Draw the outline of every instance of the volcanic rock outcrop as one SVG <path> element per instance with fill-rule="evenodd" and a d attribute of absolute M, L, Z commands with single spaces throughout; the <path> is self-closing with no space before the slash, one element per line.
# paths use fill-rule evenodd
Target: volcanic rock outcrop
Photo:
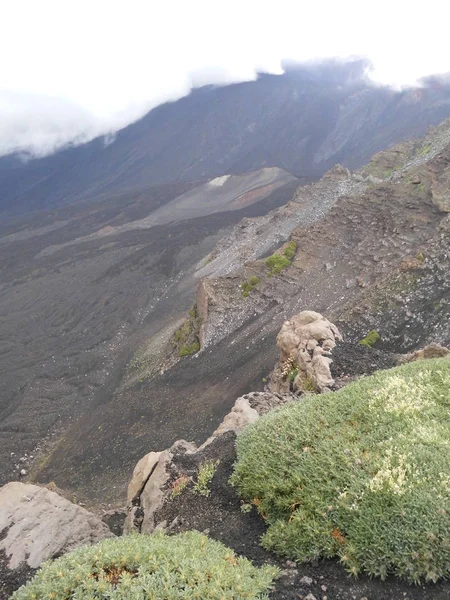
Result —
<path fill-rule="evenodd" d="M 223 436 L 229 434 L 235 435 L 262 415 L 276 407 L 296 399 L 295 396 L 305 391 L 325 392 L 334 382 L 330 372 L 330 352 L 342 337 L 335 325 L 318 313 L 311 311 L 304 311 L 285 322 L 277 338 L 277 344 L 280 350 L 280 360 L 275 369 L 270 381 L 267 392 L 253 392 L 238 398 L 232 408 L 211 436 L 199 447 L 190 442 L 179 440 L 168 449 L 161 452 L 150 452 L 137 463 L 128 486 L 128 513 L 124 527 L 125 532 L 138 531 L 142 533 L 150 533 L 158 527 L 171 527 L 167 523 L 162 525 L 157 520 L 157 512 L 180 485 L 185 486 L 192 479 L 177 467 L 177 460 L 180 456 L 191 455 L 194 460 L 201 461 L 204 454 L 208 452 L 208 447 L 213 445 Z"/>
<path fill-rule="evenodd" d="M 303 311 L 284 323 L 277 337 L 277 345 L 280 350 L 280 358 L 271 377 L 269 388 L 273 393 L 288 393 L 292 390 L 298 394 L 306 391 L 321 392 L 329 391 L 334 382 L 330 371 L 331 357 L 331 351 L 335 346 L 337 341 L 341 341 L 342 337 L 336 326 L 321 315 L 313 311 Z"/>
<path fill-rule="evenodd" d="M 432 343 L 423 348 L 407 354 L 400 356 L 399 360 L 399 364 L 409 362 L 413 362 L 418 360 L 422 360 L 445 357 L 450 355 L 450 350 L 442 345 L 436 343 Z"/>
<path fill-rule="evenodd" d="M 28 575 L 45 561 L 59 556 L 80 546 L 94 544 L 113 535 L 109 529 L 98 517 L 46 488 L 19 482 L 11 482 L 0 488 L 0 573 L 0 599 L 3 593 L 8 593 L 8 580 L 18 580 L 18 573 L 25 571 Z"/>

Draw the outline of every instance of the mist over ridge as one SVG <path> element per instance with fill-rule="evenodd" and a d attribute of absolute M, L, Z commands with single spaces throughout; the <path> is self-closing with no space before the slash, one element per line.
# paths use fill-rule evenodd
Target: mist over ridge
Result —
<path fill-rule="evenodd" d="M 288 59 L 281 61 L 279 69 L 265 72 L 255 69 L 245 74 L 235 74 L 220 67 L 197 69 L 173 88 L 156 92 L 151 99 L 135 101 L 125 109 L 101 117 L 90 112 L 67 98 L 15 92 L 0 89 L 0 156 L 15 154 L 25 161 L 50 155 L 65 148 L 78 146 L 103 137 L 102 143 L 106 146 L 115 140 L 117 132 L 143 118 L 152 110 L 166 103 L 174 102 L 206 87 L 214 88 L 255 81 L 263 77 L 292 77 L 307 84 L 313 82 L 338 86 L 365 86 L 398 92 L 414 89 L 422 89 L 448 83 L 448 75 L 426 76 L 412 86 L 392 86 L 382 84 L 371 79 L 373 66 L 369 59 L 360 57 L 319 59 L 302 62 Z"/>

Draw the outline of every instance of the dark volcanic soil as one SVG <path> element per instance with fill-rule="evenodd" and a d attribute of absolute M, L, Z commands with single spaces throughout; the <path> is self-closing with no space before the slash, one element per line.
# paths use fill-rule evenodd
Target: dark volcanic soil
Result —
<path fill-rule="evenodd" d="M 172 533 L 193 529 L 204 532 L 232 548 L 238 553 L 245 556 L 257 564 L 268 562 L 278 565 L 283 572 L 270 596 L 271 600 L 299 600 L 312 593 L 317 600 L 364 600 L 448 600 L 450 593 L 450 582 L 443 582 L 435 585 L 419 586 L 410 586 L 391 577 L 384 582 L 363 577 L 357 580 L 347 574 L 341 565 L 335 560 L 320 561 L 316 563 L 293 565 L 262 549 L 258 542 L 266 526 L 253 507 L 251 513 L 246 513 L 241 510 L 242 504 L 234 490 L 228 483 L 236 457 L 235 450 L 235 434 L 228 433 L 196 455 L 178 455 L 175 460 L 185 472 L 194 476 L 200 463 L 207 459 L 220 461 L 210 486 L 211 494 L 207 498 L 194 493 L 188 488 L 181 495 L 166 503 L 156 516 L 158 521 L 166 520 L 169 525 L 177 518 Z M 311 584 L 304 583 L 303 577 L 311 578 Z"/>
<path fill-rule="evenodd" d="M 62 488 L 76 489 L 78 498 L 96 503 L 123 503 L 129 478 L 137 461 L 150 451 L 159 451 L 171 446 L 176 440 L 182 438 L 200 444 L 211 434 L 231 408 L 237 397 L 254 390 L 261 390 L 263 386 L 262 378 L 272 369 L 277 357 L 274 336 L 252 340 L 245 331 L 233 346 L 225 341 L 211 351 L 207 349 L 198 355 L 184 359 L 164 374 L 140 383 L 95 405 L 66 432 L 60 446 L 52 455 L 40 474 L 41 481 L 55 481 Z"/>
<path fill-rule="evenodd" d="M 189 401 L 179 386 L 187 383 L 182 374 L 157 381 L 152 389 L 141 386 L 123 397 L 116 392 L 128 363 L 141 344 L 181 317 L 191 304 L 197 282 L 193 277 L 196 264 L 210 253 L 221 234 L 244 216 L 260 215 L 289 200 L 296 186 L 295 182 L 277 190 L 261 201 L 242 210 L 216 214 L 200 218 L 73 243 L 77 239 L 105 227 L 110 227 L 139 218 L 192 186 L 167 186 L 61 209 L 53 214 L 41 212 L 1 225 L 0 252 L 0 376 L 2 383 L 0 402 L 0 485 L 18 477 L 24 467 L 27 476 L 44 483 L 53 480 L 60 486 L 96 500 L 105 492 L 105 503 L 120 496 L 115 485 L 123 491 L 136 460 L 155 444 L 164 448 L 183 435 L 203 438 L 212 418 L 209 411 L 200 424 L 196 418 L 179 420 L 175 408 L 180 404 L 188 415 L 192 405 L 199 412 L 209 399 Z M 187 368 L 187 378 L 193 388 L 193 370 Z M 216 411 L 225 391 L 222 391 L 212 410 Z M 215 374 L 206 371 L 205 375 L 210 383 Z M 236 397 L 231 389 L 230 402 Z M 47 250 L 60 246 L 54 253 Z"/>
<path fill-rule="evenodd" d="M 330 368 L 332 376 L 338 383 L 339 385 L 357 377 L 371 374 L 378 370 L 392 368 L 398 364 L 396 354 L 379 350 L 375 348 L 369 348 L 363 345 L 344 341 L 338 342 L 332 353 L 332 357 L 333 361 Z"/>

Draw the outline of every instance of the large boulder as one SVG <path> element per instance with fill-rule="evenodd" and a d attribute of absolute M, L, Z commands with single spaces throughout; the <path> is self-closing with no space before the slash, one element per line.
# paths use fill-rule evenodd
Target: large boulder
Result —
<path fill-rule="evenodd" d="M 248 425 L 256 421 L 262 415 L 276 407 L 283 404 L 292 399 L 288 396 L 283 396 L 275 395 L 269 392 L 252 392 L 237 399 L 231 410 L 224 418 L 220 424 L 210 437 L 202 444 L 198 450 L 202 449 L 216 438 L 227 432 L 231 431 L 237 434 L 241 431 Z"/>
<path fill-rule="evenodd" d="M 19 566 L 24 560 L 31 568 L 38 568 L 44 561 L 72 550 L 81 545 L 92 544 L 113 535 L 105 524 L 98 517 L 46 488 L 19 482 L 11 482 L 0 488 L 0 531 L 6 532 L 0 542 L 0 550 L 4 551 L 8 558 L 8 566 L 13 569 Z"/>
<path fill-rule="evenodd" d="M 333 385 L 334 381 L 330 371 L 331 353 L 337 342 L 342 340 L 342 336 L 336 326 L 320 314 L 313 311 L 303 311 L 284 323 L 277 337 L 277 345 L 280 350 L 280 359 L 273 372 L 269 386 L 270 392 L 286 394 L 292 390 L 297 393 L 309 391 L 316 392 L 325 392 Z"/>
<path fill-rule="evenodd" d="M 106 524 L 93 514 L 44 487 L 18 482 L 11 482 L 0 488 L 0 553 L 2 557 L 0 578 L 5 586 L 9 580 L 14 581 L 18 579 L 14 572 L 26 571 L 30 574 L 45 561 L 59 556 L 80 546 L 93 544 L 105 538 L 113 536 Z"/>

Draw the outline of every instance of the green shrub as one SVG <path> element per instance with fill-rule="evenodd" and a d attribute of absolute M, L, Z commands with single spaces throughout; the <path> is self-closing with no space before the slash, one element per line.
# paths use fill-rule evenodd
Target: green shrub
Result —
<path fill-rule="evenodd" d="M 196 484 L 194 485 L 193 492 L 206 497 L 209 497 L 210 493 L 209 485 L 214 475 L 219 462 L 218 460 L 216 461 L 208 460 L 201 464 L 198 471 Z"/>
<path fill-rule="evenodd" d="M 308 561 L 321 557 L 338 556 L 350 572 L 356 575 L 360 572 L 383 578 L 392 573 L 410 582 L 433 581 L 450 576 L 450 360 L 445 358 L 411 363 L 358 380 L 335 393 L 309 397 L 268 414 L 244 430 L 237 440 L 237 463 L 231 480 L 245 501 L 252 501 L 270 525 L 263 539 L 264 546 L 297 561 Z"/>
<path fill-rule="evenodd" d="M 265 264 L 269 271 L 269 276 L 273 275 L 278 274 L 283 270 L 289 267 L 297 249 L 297 245 L 295 241 L 290 241 L 284 249 L 282 253 L 277 252 L 272 255 L 265 260 Z"/>
<path fill-rule="evenodd" d="M 189 309 L 188 313 L 191 320 L 194 320 L 198 318 L 199 317 L 198 310 L 196 305 L 195 305 Z"/>
<path fill-rule="evenodd" d="M 172 483 L 170 496 L 172 499 L 177 497 L 181 495 L 187 487 L 189 485 L 190 479 L 187 475 L 181 475 Z"/>
<path fill-rule="evenodd" d="M 193 354 L 194 354 L 200 350 L 200 346 L 198 342 L 195 342 L 191 344 L 184 344 L 181 348 L 179 352 L 179 356 L 182 357 L 189 356 Z"/>
<path fill-rule="evenodd" d="M 257 276 L 251 276 L 248 281 L 248 282 L 251 287 L 254 287 L 260 283 L 260 278 Z"/>
<path fill-rule="evenodd" d="M 242 295 L 244 298 L 248 297 L 251 291 L 259 284 L 260 280 L 260 278 L 256 276 L 251 276 L 248 281 L 244 281 L 241 283 Z"/>
<path fill-rule="evenodd" d="M 174 600 L 200 598 L 219 600 L 226 598 L 262 599 L 268 597 L 266 593 L 278 571 L 272 567 L 255 568 L 247 559 L 236 556 L 233 551 L 197 532 L 192 531 L 175 536 L 165 536 L 161 534 L 127 536 L 103 541 L 96 545 L 80 548 L 52 562 L 47 562 L 31 581 L 13 594 L 12 600 L 64 600 L 75 599 L 92 600 L 96 599 L 129 600 Z"/>
<path fill-rule="evenodd" d="M 363 339 L 359 341 L 359 344 L 371 348 L 380 340 L 381 340 L 381 336 L 379 334 L 376 330 L 371 330 Z"/>
<path fill-rule="evenodd" d="M 293 258 L 295 254 L 297 247 L 297 245 L 295 241 L 290 241 L 287 245 L 283 252 L 284 256 L 289 260 L 292 261 Z"/>
<path fill-rule="evenodd" d="M 290 265 L 290 260 L 281 254 L 276 253 L 269 257 L 265 260 L 265 264 L 269 270 L 269 275 L 277 274 L 279 273 Z"/>
<path fill-rule="evenodd" d="M 199 313 L 196 303 L 189 311 L 189 318 L 185 319 L 183 323 L 174 333 L 172 339 L 172 344 L 174 348 L 174 351 L 177 351 L 179 356 L 182 357 L 188 356 L 197 352 L 200 350 L 199 337 L 199 333 L 202 322 L 202 318 Z"/>
<path fill-rule="evenodd" d="M 298 374 L 299 370 L 298 366 L 294 366 L 289 372 L 287 377 L 288 379 L 291 383 L 294 382 L 294 381 Z"/>
<path fill-rule="evenodd" d="M 433 148 L 431 143 L 425 143 L 418 149 L 417 153 L 421 156 L 425 156 L 429 154 L 431 152 Z"/>

